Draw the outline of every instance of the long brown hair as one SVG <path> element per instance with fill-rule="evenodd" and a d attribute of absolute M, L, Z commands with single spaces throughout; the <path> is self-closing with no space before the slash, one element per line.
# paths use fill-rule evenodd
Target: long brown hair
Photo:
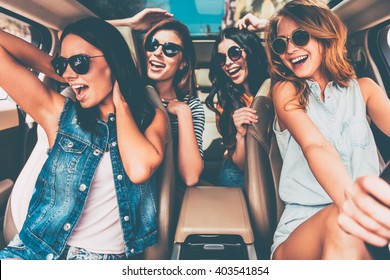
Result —
<path fill-rule="evenodd" d="M 177 20 L 173 19 L 167 19 L 160 22 L 147 32 L 144 38 L 143 45 L 145 45 L 146 40 L 161 30 L 166 30 L 171 31 L 176 33 L 181 40 L 183 45 L 183 58 L 186 62 L 186 66 L 182 70 L 178 70 L 175 75 L 173 82 L 173 85 L 176 92 L 177 98 L 182 102 L 187 95 L 190 101 L 192 96 L 196 95 L 196 85 L 195 74 L 194 70 L 196 58 L 195 50 L 188 28 L 184 24 Z M 153 84 L 153 81 L 149 81 Z"/>
<path fill-rule="evenodd" d="M 334 81 L 338 86 L 347 87 L 350 80 L 356 77 L 354 70 L 347 57 L 346 43 L 347 37 L 347 29 L 340 19 L 324 4 L 311 0 L 294 0 L 289 2 L 271 18 L 266 29 L 266 52 L 269 63 L 269 69 L 272 86 L 279 81 L 290 81 L 296 86 L 300 108 L 306 108 L 308 101 L 309 90 L 305 81 L 295 76 L 293 72 L 285 66 L 279 56 L 273 52 L 271 46 L 272 42 L 277 36 L 277 27 L 280 20 L 284 17 L 286 17 L 296 22 L 298 26 L 305 30 L 323 46 L 322 71 L 329 81 Z"/>

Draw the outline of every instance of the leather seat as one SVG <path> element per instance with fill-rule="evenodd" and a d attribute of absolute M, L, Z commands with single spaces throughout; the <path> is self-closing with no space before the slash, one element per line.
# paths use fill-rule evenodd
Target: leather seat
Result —
<path fill-rule="evenodd" d="M 274 112 L 271 100 L 268 96 L 270 88 L 270 81 L 268 78 L 263 84 L 256 95 L 251 107 L 257 110 L 259 118 L 259 122 L 248 127 L 246 141 L 245 192 L 250 216 L 255 237 L 255 245 L 258 257 L 264 259 L 270 259 L 270 250 L 273 240 L 273 235 L 278 221 L 282 213 L 284 206 L 278 195 L 278 186 L 282 161 L 275 137 L 273 133 L 272 126 L 274 118 Z"/>
<path fill-rule="evenodd" d="M 144 259 L 170 259 L 170 256 L 173 244 L 173 236 L 175 228 L 174 217 L 175 189 L 175 175 L 173 149 L 173 140 L 172 138 L 170 122 L 168 120 L 167 125 L 167 140 L 165 146 L 165 153 L 163 161 L 157 172 L 157 189 L 159 192 L 159 206 L 158 210 L 159 230 L 160 230 L 158 243 L 144 251 Z M 167 114 L 167 119 L 169 120 L 167 113 L 156 90 L 151 86 L 146 86 L 146 92 L 152 104 L 157 108 L 159 108 Z"/>

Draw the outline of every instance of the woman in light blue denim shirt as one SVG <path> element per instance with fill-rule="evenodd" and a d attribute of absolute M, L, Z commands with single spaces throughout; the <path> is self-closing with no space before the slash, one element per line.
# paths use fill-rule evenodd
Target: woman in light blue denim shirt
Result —
<path fill-rule="evenodd" d="M 387 115 L 390 110 L 390 102 L 382 90 L 369 78 L 356 79 L 354 71 L 347 59 L 345 45 L 347 32 L 342 22 L 327 6 L 316 1 L 302 0 L 293 0 L 285 5 L 270 21 L 266 31 L 266 49 L 269 61 L 272 86 L 272 97 L 276 114 L 274 129 L 283 160 L 279 189 L 279 193 L 286 206 L 275 233 L 272 249 L 272 259 L 363 259 L 370 258 L 362 241 L 344 232 L 337 223 L 339 211 L 345 199 L 344 191 L 359 176 L 374 174 L 378 176 L 379 168 L 376 145 L 366 117 L 367 111 L 373 121 L 385 134 L 390 135 L 390 122 Z"/>
<path fill-rule="evenodd" d="M 99 18 L 85 18 L 67 26 L 60 37 L 61 55 L 54 59 L 27 43 L 0 30 L 0 85 L 15 101 L 43 127 L 47 135 L 49 144 L 48 158 L 39 175 L 29 207 L 27 218 L 20 232 L 8 246 L 0 252 L 0 258 L 43 259 L 112 259 L 129 258 L 136 255 L 158 241 L 158 228 L 156 212 L 156 185 L 154 173 L 163 159 L 167 120 L 162 111 L 151 107 L 146 100 L 144 88 L 128 47 L 120 33 L 109 24 Z M 118 214 L 116 218 L 121 232 L 123 246 L 118 253 L 112 254 L 109 247 L 105 253 L 98 249 L 99 244 L 94 244 L 99 252 L 89 251 L 85 248 L 68 247 L 67 243 L 78 223 L 83 216 L 87 199 L 94 190 L 95 178 L 104 173 L 104 180 L 109 180 L 114 195 L 112 199 Z M 38 70 L 59 81 L 68 83 L 73 89 L 76 95 L 77 102 L 72 101 L 46 87 L 27 67 Z M 107 153 L 109 165 L 113 167 L 103 172 L 99 166 Z M 101 232 L 88 232 L 97 237 Z M 22 82 L 14 83 L 15 76 Z"/>

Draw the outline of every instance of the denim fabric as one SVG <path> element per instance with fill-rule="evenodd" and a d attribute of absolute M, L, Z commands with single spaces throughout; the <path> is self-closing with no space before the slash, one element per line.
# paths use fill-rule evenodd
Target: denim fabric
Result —
<path fill-rule="evenodd" d="M 59 258 L 61 260 L 121 260 L 126 259 L 126 255 L 124 254 L 104 254 L 94 253 L 89 251 L 82 248 L 78 248 L 73 246 L 66 246 L 66 247 L 63 253 Z"/>
<path fill-rule="evenodd" d="M 336 150 L 350 175 L 354 179 L 360 176 L 379 174 L 379 161 L 375 141 L 366 116 L 366 108 L 357 80 L 352 80 L 347 88 L 343 88 L 332 82 L 328 83 L 324 91 L 324 101 L 321 100 L 321 90 L 318 83 L 306 80 L 310 89 L 309 102 L 306 109 L 307 114 L 326 139 Z M 274 121 L 274 130 L 283 161 L 280 179 L 279 190 L 280 197 L 286 204 L 315 205 L 321 205 L 332 203 L 331 199 L 315 178 L 300 147 L 288 130 L 280 131 L 276 120 Z"/>
<path fill-rule="evenodd" d="M 121 160 L 117 143 L 115 116 L 110 113 L 107 124 L 99 119 L 97 127 L 97 132 L 93 134 L 82 129 L 78 124 L 75 105 L 71 100 L 67 99 L 59 123 L 59 130 L 53 148 L 48 151 L 48 157 L 38 177 L 25 222 L 19 234 L 21 240 L 35 255 L 25 255 L 25 258 L 42 259 L 58 259 L 64 250 L 68 239 L 80 217 L 96 170 L 105 150 L 109 148 L 111 158 L 120 217 L 125 245 L 125 251 L 127 258 L 136 255 L 158 241 L 156 180 L 154 175 L 145 184 L 136 185 L 132 183 L 124 170 Z"/>
<path fill-rule="evenodd" d="M 233 162 L 230 158 L 226 158 L 223 162 L 222 166 L 219 172 L 218 179 L 218 184 L 216 184 L 220 186 L 233 187 L 238 187 L 236 186 L 243 188 L 244 186 L 244 171 L 240 170 Z"/>

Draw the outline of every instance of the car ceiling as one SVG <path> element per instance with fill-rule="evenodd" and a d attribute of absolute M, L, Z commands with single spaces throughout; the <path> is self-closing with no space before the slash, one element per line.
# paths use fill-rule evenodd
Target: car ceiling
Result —
<path fill-rule="evenodd" d="M 0 0 L 0 6 L 4 8 L 28 18 L 48 27 L 56 30 L 61 29 L 69 22 L 86 15 L 95 15 L 76 0 L 29 0 L 30 5 L 26 5 L 26 0 Z M 345 0 L 337 4 L 333 9 L 347 25 L 351 33 L 355 32 L 372 26 L 379 22 L 390 19 L 390 1 L 378 0 Z"/>

